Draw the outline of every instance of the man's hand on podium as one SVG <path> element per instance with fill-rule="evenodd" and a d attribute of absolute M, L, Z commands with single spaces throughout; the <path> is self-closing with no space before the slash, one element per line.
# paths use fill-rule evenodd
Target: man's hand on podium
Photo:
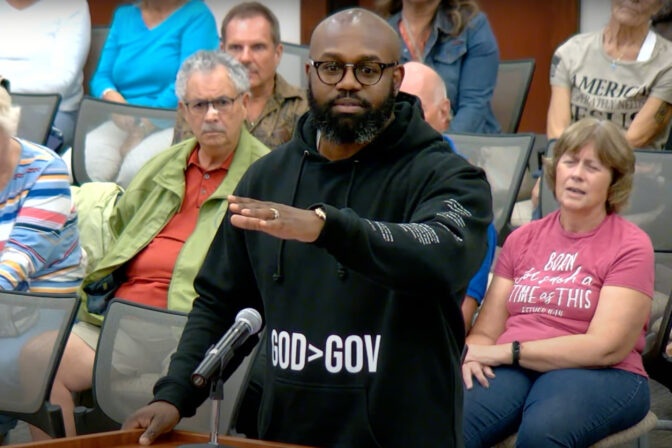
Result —
<path fill-rule="evenodd" d="M 139 443 L 143 445 L 150 445 L 159 436 L 173 429 L 180 420 L 179 412 L 175 406 L 167 402 L 161 401 L 157 401 L 140 409 L 131 415 L 124 423 L 121 429 L 129 429 L 146 428 L 145 432 L 139 437 Z"/>

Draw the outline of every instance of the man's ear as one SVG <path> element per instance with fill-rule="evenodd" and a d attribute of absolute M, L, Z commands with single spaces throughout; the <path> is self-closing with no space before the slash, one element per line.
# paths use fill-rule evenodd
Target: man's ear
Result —
<path fill-rule="evenodd" d="M 250 99 L 250 95 L 249 92 L 244 92 L 242 95 L 241 99 L 241 103 L 246 110 L 249 104 Z"/>
<path fill-rule="evenodd" d="M 444 98 L 446 99 L 442 100 L 438 106 L 439 113 L 440 115 L 441 121 L 444 125 L 444 129 L 448 129 L 450 125 L 452 119 L 451 104 L 449 98 Z"/>
<path fill-rule="evenodd" d="M 283 54 L 284 48 L 282 44 L 283 43 L 278 43 L 278 44 L 275 49 L 275 66 L 277 70 L 277 68 L 281 60 Z"/>
<path fill-rule="evenodd" d="M 306 79 L 310 79 L 310 71 L 311 65 L 307 60 L 304 65 L 306 75 Z"/>
<path fill-rule="evenodd" d="M 394 68 L 393 79 L 395 95 L 399 93 L 400 89 L 405 73 L 405 68 L 402 64 L 398 65 Z"/>

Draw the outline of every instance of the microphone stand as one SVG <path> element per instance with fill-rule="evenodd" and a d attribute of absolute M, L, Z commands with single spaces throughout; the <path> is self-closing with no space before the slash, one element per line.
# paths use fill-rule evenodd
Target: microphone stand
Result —
<path fill-rule="evenodd" d="M 220 417 L 221 411 L 221 407 L 224 396 L 224 380 L 222 376 L 224 369 L 224 357 L 222 359 L 215 375 L 215 378 L 211 379 L 211 385 L 209 397 L 211 401 L 210 436 L 209 442 L 203 443 L 181 445 L 177 448 L 235 448 L 229 445 L 223 445 L 218 443 Z"/>

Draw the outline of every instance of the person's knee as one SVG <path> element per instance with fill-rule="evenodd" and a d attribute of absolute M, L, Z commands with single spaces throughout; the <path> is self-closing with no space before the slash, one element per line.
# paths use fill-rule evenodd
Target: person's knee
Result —
<path fill-rule="evenodd" d="M 77 335 L 71 333 L 64 350 L 62 359 L 55 378 L 54 383 L 61 385 L 66 388 L 69 392 L 80 392 L 91 387 L 93 372 L 93 363 L 95 356 L 95 352 Z"/>
<path fill-rule="evenodd" d="M 26 342 L 21 349 L 19 356 L 19 369 L 21 374 L 22 382 L 30 384 L 32 380 L 39 381 L 49 362 L 55 348 L 55 342 L 58 332 L 56 331 L 47 331 L 36 335 Z"/>
<path fill-rule="evenodd" d="M 575 446 L 575 442 L 572 438 L 572 423 L 566 419 L 561 417 L 542 413 L 535 413 L 535 415 L 525 415 L 518 430 L 517 439 L 517 446 L 522 447 L 571 447 Z"/>

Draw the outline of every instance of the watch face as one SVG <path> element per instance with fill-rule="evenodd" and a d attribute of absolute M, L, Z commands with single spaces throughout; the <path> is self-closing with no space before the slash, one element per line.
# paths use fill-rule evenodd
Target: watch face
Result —
<path fill-rule="evenodd" d="M 319 207 L 315 209 L 314 210 L 315 213 L 321 220 L 326 221 L 326 214 L 323 208 L 321 207 Z"/>

